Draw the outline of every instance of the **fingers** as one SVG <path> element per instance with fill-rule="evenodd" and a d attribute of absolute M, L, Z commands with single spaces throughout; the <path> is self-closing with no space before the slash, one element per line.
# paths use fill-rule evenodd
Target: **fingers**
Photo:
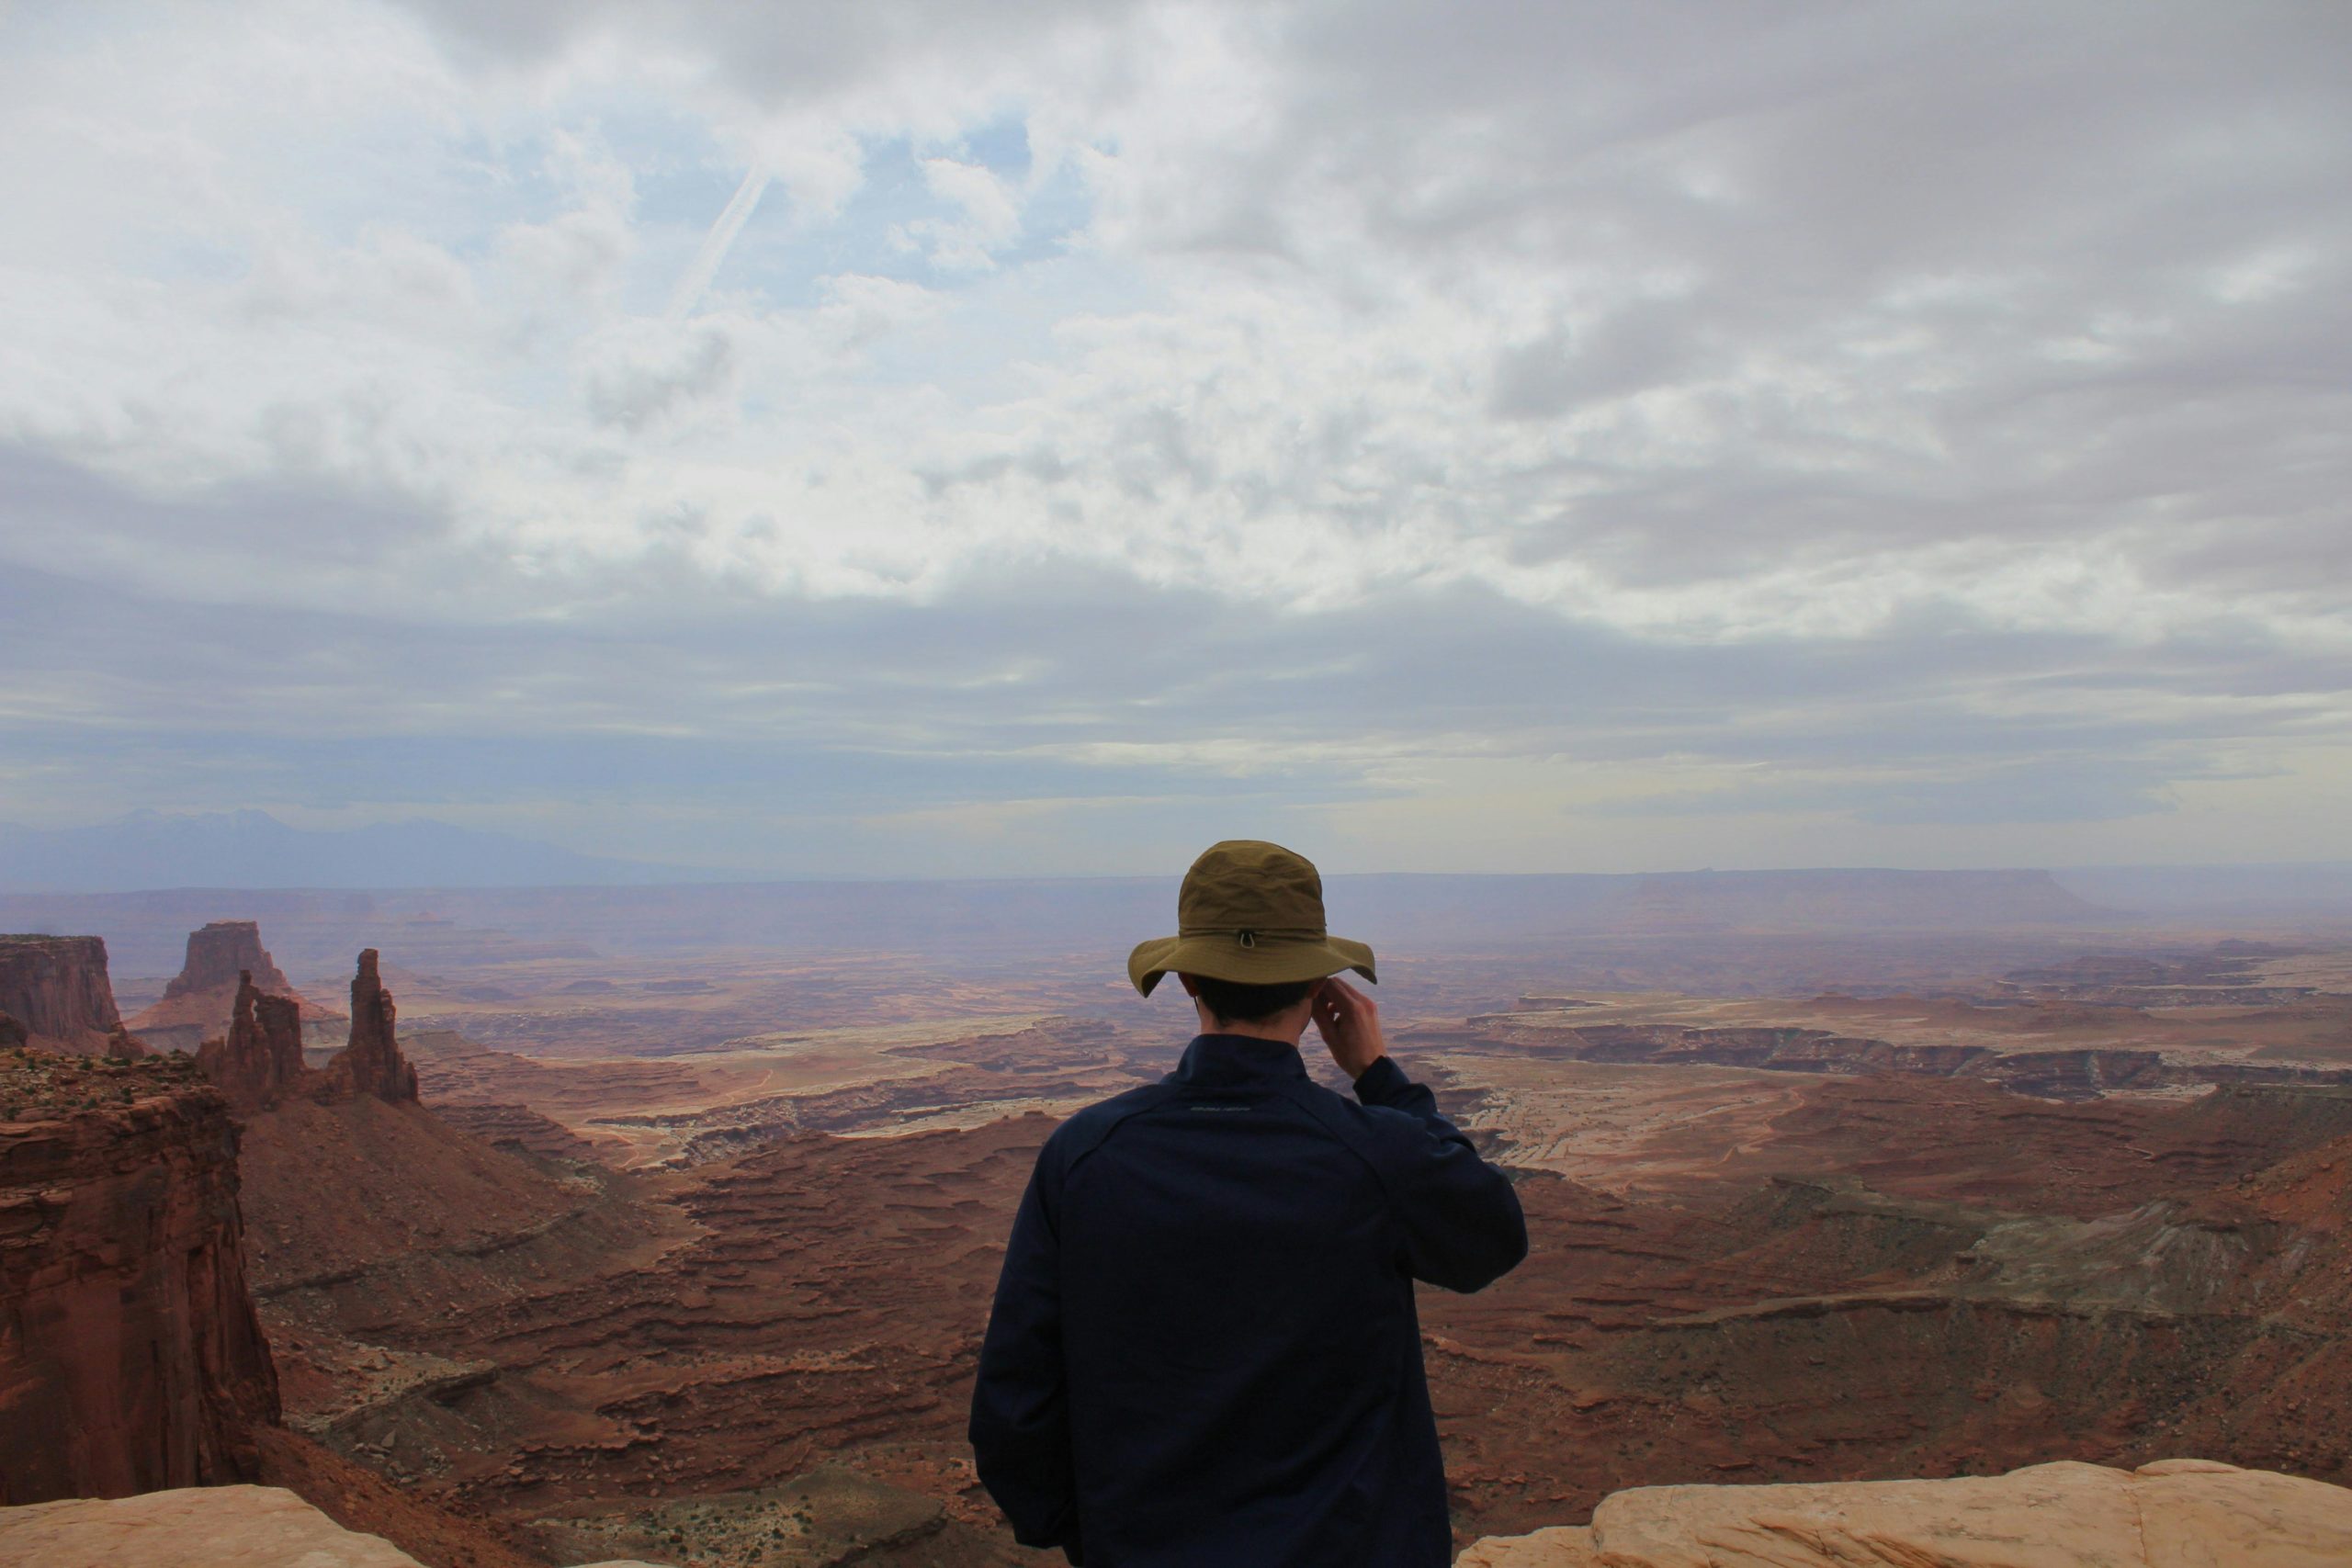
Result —
<path fill-rule="evenodd" d="M 1376 1004 L 1361 992 L 1336 977 L 1325 981 L 1325 988 L 1317 1000 L 1316 1017 L 1329 1016 L 1337 1021 L 1368 1020 L 1376 1016 Z"/>

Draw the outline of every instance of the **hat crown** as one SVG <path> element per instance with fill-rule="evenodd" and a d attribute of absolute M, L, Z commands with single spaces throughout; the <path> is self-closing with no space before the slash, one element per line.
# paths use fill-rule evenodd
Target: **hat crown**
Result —
<path fill-rule="evenodd" d="M 1312 863 L 1295 852 L 1272 843 L 1255 840 L 1226 840 L 1209 847 L 1187 871 L 1179 893 L 1179 921 L 1184 932 L 1258 931 L 1324 934 L 1326 919 L 1319 874 Z"/>

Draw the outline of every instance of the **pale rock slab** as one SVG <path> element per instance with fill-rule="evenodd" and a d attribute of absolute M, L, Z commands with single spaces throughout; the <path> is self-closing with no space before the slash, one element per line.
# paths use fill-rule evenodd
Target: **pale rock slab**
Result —
<path fill-rule="evenodd" d="M 422 1568 L 417 1560 L 379 1537 L 347 1530 L 288 1490 L 253 1484 L 158 1491 L 119 1499 L 77 1499 L 0 1508 L 0 1568 Z M 586 1568 L 662 1568 L 661 1564 L 616 1561 Z"/>
<path fill-rule="evenodd" d="M 1631 1489 L 1604 1498 L 1588 1529 L 1562 1528 L 1477 1542 L 1458 1560 L 1458 1568 L 2342 1568 L 2352 1563 L 2352 1491 L 2314 1481 L 2194 1460 L 2171 1460 L 2127 1472 L 2070 1461 L 2030 1467 L 1998 1477 L 1758 1486 L 1673 1486 Z"/>
<path fill-rule="evenodd" d="M 232 1563 L 252 1568 L 421 1568 L 416 1560 L 379 1538 L 348 1531 L 290 1492 L 273 1487 L 232 1485 L 162 1491 L 113 1500 L 74 1499 L 0 1509 L 0 1565 L 48 1568 L 214 1568 Z"/>

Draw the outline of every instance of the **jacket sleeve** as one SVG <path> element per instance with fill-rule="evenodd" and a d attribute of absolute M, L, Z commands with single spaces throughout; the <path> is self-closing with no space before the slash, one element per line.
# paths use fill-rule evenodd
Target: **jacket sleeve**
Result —
<path fill-rule="evenodd" d="M 979 1357 L 968 1433 L 978 1475 L 1023 1546 L 1062 1548 L 1070 1563 L 1081 1563 L 1060 1328 L 1058 1245 L 1046 1202 L 1050 1143 L 1034 1171 L 1016 1214 Z"/>
<path fill-rule="evenodd" d="M 1481 1158 L 1467 1137 L 1440 1114 L 1431 1090 L 1411 1081 L 1391 1058 L 1382 1056 L 1356 1079 L 1355 1091 L 1379 1130 L 1380 1163 L 1398 1214 L 1409 1271 L 1416 1278 L 1458 1292 L 1476 1292 L 1518 1265 L 1527 1254 L 1525 1219 L 1509 1178 Z"/>

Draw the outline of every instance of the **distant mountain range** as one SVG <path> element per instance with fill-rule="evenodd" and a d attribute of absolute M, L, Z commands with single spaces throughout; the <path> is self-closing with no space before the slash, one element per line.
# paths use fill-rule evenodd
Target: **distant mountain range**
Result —
<path fill-rule="evenodd" d="M 172 888 L 368 888 L 621 886 L 706 881 L 710 874 L 689 869 L 584 855 L 519 837 L 421 818 L 345 829 L 298 829 L 260 810 L 172 816 L 144 811 L 91 826 L 51 829 L 0 823 L 0 891 L 102 893 Z"/>

